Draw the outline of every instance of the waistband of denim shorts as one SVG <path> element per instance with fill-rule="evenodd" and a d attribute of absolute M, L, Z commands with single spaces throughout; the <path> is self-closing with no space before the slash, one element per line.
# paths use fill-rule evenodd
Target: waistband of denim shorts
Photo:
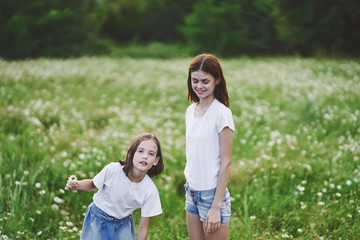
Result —
<path fill-rule="evenodd" d="M 116 218 L 109 215 L 101 209 L 95 205 L 95 203 L 90 204 L 92 205 L 90 211 L 91 211 L 99 218 L 105 220 L 109 222 L 119 223 L 124 222 L 130 220 L 132 220 L 132 215 L 130 215 L 121 219 Z"/>
<path fill-rule="evenodd" d="M 204 193 L 202 194 L 206 193 L 215 194 L 216 190 L 216 188 L 211 189 L 207 190 L 195 190 L 191 188 L 188 182 L 186 182 L 184 186 L 185 187 L 185 191 L 190 191 L 192 193 Z"/>

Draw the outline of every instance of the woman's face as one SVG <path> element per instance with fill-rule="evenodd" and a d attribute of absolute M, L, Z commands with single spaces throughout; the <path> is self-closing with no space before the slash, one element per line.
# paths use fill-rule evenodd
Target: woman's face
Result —
<path fill-rule="evenodd" d="M 191 73 L 191 85 L 193 90 L 200 100 L 202 100 L 206 99 L 210 97 L 213 98 L 214 96 L 214 91 L 216 86 L 219 82 L 219 80 L 217 80 L 210 74 L 199 70 Z"/>

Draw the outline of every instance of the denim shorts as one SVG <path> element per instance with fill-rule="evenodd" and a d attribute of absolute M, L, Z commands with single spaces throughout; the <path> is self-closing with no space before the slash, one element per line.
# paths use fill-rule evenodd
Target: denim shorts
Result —
<path fill-rule="evenodd" d="M 186 195 L 185 210 L 190 213 L 194 214 L 199 215 L 202 222 L 206 222 L 206 217 L 210 209 L 213 202 L 215 196 L 216 188 L 208 190 L 202 191 L 197 191 L 190 188 L 188 182 L 184 185 L 185 187 Z M 226 189 L 221 207 L 220 212 L 221 217 L 220 222 L 225 223 L 230 221 L 231 211 L 230 192 Z"/>
<path fill-rule="evenodd" d="M 133 219 L 132 214 L 122 219 L 118 219 L 108 215 L 104 211 L 99 208 L 92 202 L 88 207 L 86 213 L 81 236 L 80 240 L 135 240 L 135 232 Z"/>

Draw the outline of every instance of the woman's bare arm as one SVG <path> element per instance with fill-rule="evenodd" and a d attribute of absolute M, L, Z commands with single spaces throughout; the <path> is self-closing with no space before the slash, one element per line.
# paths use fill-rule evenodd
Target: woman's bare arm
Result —
<path fill-rule="evenodd" d="M 230 128 L 226 127 L 220 133 L 220 165 L 221 163 L 218 179 L 214 200 L 212 205 L 208 213 L 205 225 L 205 234 L 211 234 L 218 230 L 220 226 L 220 211 L 225 192 L 228 182 L 230 174 L 232 155 L 233 136 L 233 132 Z"/>

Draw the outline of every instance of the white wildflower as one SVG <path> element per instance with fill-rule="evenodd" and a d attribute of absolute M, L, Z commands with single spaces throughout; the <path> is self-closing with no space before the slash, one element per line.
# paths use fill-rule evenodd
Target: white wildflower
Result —
<path fill-rule="evenodd" d="M 54 210 L 59 210 L 59 209 L 58 205 L 54 204 L 50 206 L 52 207 L 51 208 Z"/>
<path fill-rule="evenodd" d="M 306 188 L 300 185 L 298 185 L 297 188 L 300 192 L 303 192 L 305 189 Z"/>
<path fill-rule="evenodd" d="M 66 225 L 69 226 L 73 226 L 75 225 L 71 222 L 66 222 Z"/>
<path fill-rule="evenodd" d="M 55 197 L 53 200 L 57 203 L 63 203 L 64 201 L 64 200 L 58 197 Z"/>
<path fill-rule="evenodd" d="M 77 179 L 76 175 L 71 175 L 68 177 L 68 181 L 73 181 L 77 180 Z"/>

